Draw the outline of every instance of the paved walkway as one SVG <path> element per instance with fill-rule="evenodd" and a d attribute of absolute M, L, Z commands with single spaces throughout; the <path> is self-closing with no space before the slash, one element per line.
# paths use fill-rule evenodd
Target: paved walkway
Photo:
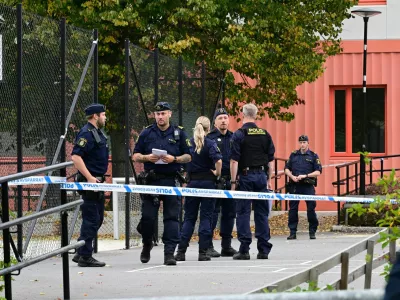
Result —
<path fill-rule="evenodd" d="M 338 233 L 322 233 L 317 236 L 317 240 L 309 240 L 307 234 L 298 234 L 298 240 L 292 241 L 287 241 L 285 236 L 275 236 L 270 240 L 274 245 L 269 260 L 256 260 L 257 250 L 253 241 L 251 252 L 251 261 L 235 261 L 230 258 L 216 258 L 209 262 L 197 262 L 197 243 L 192 243 L 188 250 L 186 262 L 181 262 L 176 266 L 163 266 L 163 245 L 153 248 L 151 261 L 147 264 L 142 264 L 139 259 L 141 248 L 133 248 L 129 250 L 114 250 L 124 248 L 124 241 L 99 241 L 99 253 L 95 256 L 100 260 L 107 262 L 107 268 L 81 268 L 71 261 L 70 272 L 71 299 L 102 299 L 165 296 L 244 294 L 278 280 L 306 269 L 334 254 L 364 239 L 368 235 L 346 235 Z M 15 276 L 13 283 L 13 299 L 63 299 L 62 280 L 62 266 L 61 259 L 57 257 L 23 269 L 20 276 Z M 320 286 L 324 286 L 340 276 L 340 265 L 320 277 Z M 382 268 L 374 270 L 373 288 L 381 288 L 385 285 L 383 277 L 379 276 Z M 365 262 L 365 252 L 350 260 L 350 271 Z M 363 289 L 363 277 L 350 287 Z M 375 250 L 376 255 L 380 255 L 383 251 L 378 244 Z M 234 247 L 238 248 L 238 241 L 234 239 Z M 215 241 L 213 245 L 218 246 L 219 242 Z"/>

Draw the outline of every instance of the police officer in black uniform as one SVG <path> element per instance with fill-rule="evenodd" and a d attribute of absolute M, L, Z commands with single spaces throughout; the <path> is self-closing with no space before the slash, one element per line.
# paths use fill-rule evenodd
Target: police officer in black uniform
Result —
<path fill-rule="evenodd" d="M 230 165 L 232 190 L 236 190 L 237 184 L 236 179 L 239 174 L 238 189 L 241 191 L 264 192 L 267 190 L 267 178 L 264 170 L 266 165 L 270 165 L 274 158 L 275 148 L 271 136 L 266 130 L 257 127 L 255 123 L 258 110 L 254 104 L 247 104 L 243 106 L 243 126 L 237 131 L 233 135 L 231 143 L 231 160 Z M 240 260 L 249 260 L 250 256 L 249 251 L 252 240 L 252 234 L 250 228 L 251 203 L 253 202 L 255 226 L 255 235 L 258 240 L 257 243 L 258 252 L 257 259 L 267 259 L 272 247 L 272 243 L 269 243 L 270 233 L 268 218 L 269 212 L 268 201 L 264 200 L 256 200 L 238 199 L 236 206 L 236 221 L 238 237 L 241 244 L 238 253 L 233 256 L 233 259 Z"/>
<path fill-rule="evenodd" d="M 194 131 L 194 136 L 191 140 L 191 150 L 192 161 L 188 164 L 189 182 L 187 188 L 215 189 L 217 178 L 221 175 L 222 161 L 222 156 L 216 142 L 205 136 L 210 130 L 210 120 L 206 117 L 202 116 L 197 119 Z M 183 225 L 181 234 L 181 238 L 175 259 L 179 261 L 185 261 L 185 254 L 194 230 L 197 219 L 199 208 L 200 206 L 199 241 L 199 250 L 198 261 L 208 261 L 211 259 L 207 252 L 209 246 L 212 241 L 212 217 L 215 206 L 215 199 L 200 197 L 186 197 L 184 207 L 185 212 Z"/>
<path fill-rule="evenodd" d="M 92 104 L 85 109 L 88 122 L 79 132 L 76 138 L 72 153 L 72 160 L 75 166 L 78 170 L 77 181 L 82 182 L 100 183 L 105 181 L 104 175 L 107 171 L 109 154 L 107 139 L 101 130 L 104 127 L 106 119 L 105 107 L 100 104 Z M 83 191 L 82 196 L 84 202 L 81 206 L 82 216 L 82 222 L 79 240 L 85 240 L 85 245 L 78 249 L 78 253 L 74 256 L 73 261 L 78 263 L 79 267 L 104 267 L 106 263 L 98 261 L 92 257 L 93 247 L 93 240 L 96 236 L 98 230 L 103 222 L 104 216 L 104 192 L 98 191 Z"/>
<path fill-rule="evenodd" d="M 316 178 L 322 173 L 322 167 L 318 155 L 309 149 L 309 138 L 305 135 L 301 135 L 299 138 L 300 149 L 292 152 L 285 166 L 285 173 L 290 179 L 289 188 L 289 192 L 293 194 L 315 195 Z M 295 200 L 289 200 L 289 213 L 288 226 L 290 230 L 290 234 L 287 239 L 292 240 L 297 238 L 296 236 L 298 221 L 298 211 L 299 201 Z M 315 234 L 319 225 L 316 213 L 315 214 L 316 201 L 306 201 L 307 209 L 307 216 L 309 224 L 309 236 L 311 240 L 316 238 Z"/>
<path fill-rule="evenodd" d="M 236 214 L 236 201 L 231 199 L 216 199 L 216 201 L 212 224 L 212 230 L 214 233 L 218 220 L 218 216 L 221 211 L 221 223 L 220 227 L 221 245 L 221 254 L 215 250 L 212 241 L 207 254 L 212 257 L 227 256 L 232 256 L 238 252 L 231 246 L 232 235 Z M 231 186 L 230 181 L 230 143 L 233 133 L 228 130 L 229 124 L 229 116 L 225 108 L 218 108 L 214 115 L 214 122 L 215 128 L 206 136 L 215 141 L 222 154 L 222 169 L 221 182 L 224 190 L 230 190 Z"/>
<path fill-rule="evenodd" d="M 170 124 L 170 119 L 172 114 L 170 105 L 166 102 L 158 102 L 155 107 L 155 123 L 145 128 L 140 135 L 134 149 L 134 154 L 133 158 L 136 162 L 140 162 L 144 163 L 144 168 L 148 175 L 148 180 L 146 184 L 160 186 L 176 186 L 177 171 L 180 171 L 181 165 L 191 161 L 190 150 L 190 141 L 182 127 Z M 147 263 L 150 259 L 150 252 L 153 246 L 152 239 L 154 232 L 154 223 L 155 223 L 160 204 L 158 200 L 163 200 L 163 214 L 164 230 L 162 239 L 164 244 L 164 265 L 176 265 L 176 261 L 173 255 L 177 244 L 179 243 L 179 222 L 178 217 L 180 209 L 180 204 L 177 196 L 168 195 L 156 197 L 147 194 L 143 196 L 142 208 L 141 229 L 143 248 L 140 258 L 142 263 Z M 153 149 L 166 150 L 168 155 L 159 156 L 153 153 Z"/>

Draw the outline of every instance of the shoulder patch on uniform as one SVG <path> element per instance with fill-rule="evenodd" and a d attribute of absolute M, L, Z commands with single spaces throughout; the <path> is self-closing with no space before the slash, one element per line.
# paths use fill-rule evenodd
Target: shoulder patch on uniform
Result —
<path fill-rule="evenodd" d="M 187 146 L 190 147 L 192 146 L 191 142 L 189 138 L 187 138 L 186 141 Z"/>
<path fill-rule="evenodd" d="M 77 143 L 77 145 L 81 147 L 85 147 L 87 143 L 87 139 L 83 138 L 80 138 Z"/>
<path fill-rule="evenodd" d="M 317 164 L 321 165 L 320 159 L 318 158 L 317 157 L 316 162 Z"/>
<path fill-rule="evenodd" d="M 151 127 L 152 126 L 154 125 L 152 124 L 145 127 L 147 129 Z"/>
<path fill-rule="evenodd" d="M 182 126 L 177 126 L 179 129 L 184 130 L 184 127 Z"/>
<path fill-rule="evenodd" d="M 216 147 L 218 152 L 221 153 L 220 149 L 217 145 Z"/>
<path fill-rule="evenodd" d="M 293 150 L 295 151 L 292 151 L 292 153 L 297 153 L 297 150 Z"/>

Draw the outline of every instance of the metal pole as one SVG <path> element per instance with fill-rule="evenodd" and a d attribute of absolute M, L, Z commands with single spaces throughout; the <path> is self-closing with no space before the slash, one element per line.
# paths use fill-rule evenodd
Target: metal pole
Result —
<path fill-rule="evenodd" d="M 9 215 L 8 182 L 4 182 L 2 185 L 2 197 L 1 201 L 2 207 L 2 222 L 4 223 L 9 221 Z M 3 244 L 4 266 L 9 268 L 11 262 L 10 255 L 10 232 L 9 228 L 5 228 L 7 229 L 3 229 Z M 11 274 L 5 274 L 4 278 L 5 298 L 8 300 L 12 300 L 12 291 Z"/>
<path fill-rule="evenodd" d="M 201 79 L 202 92 L 201 99 L 201 113 L 204 117 L 205 113 L 205 109 L 206 93 L 206 86 L 205 88 L 206 80 L 206 69 L 204 61 L 202 62 Z"/>
<path fill-rule="evenodd" d="M 362 148 L 362 152 L 365 152 L 367 148 L 367 132 L 366 128 L 367 118 L 367 88 L 366 84 L 367 80 L 366 74 L 367 64 L 367 33 L 368 23 L 369 17 L 364 17 L 364 41 L 363 64 L 363 112 L 362 133 L 363 143 Z M 360 195 L 365 195 L 365 162 L 360 162 Z M 360 155 L 360 160 L 364 160 L 362 155 Z"/>
<path fill-rule="evenodd" d="M 225 107 L 225 79 L 226 73 L 224 70 L 223 78 L 222 93 L 222 99 L 221 101 L 222 107 Z"/>
<path fill-rule="evenodd" d="M 363 154 L 360 154 L 360 193 L 358 194 L 363 195 L 365 195 L 365 173 L 366 167 L 364 158 Z"/>
<path fill-rule="evenodd" d="M 61 41 L 60 45 L 61 67 L 61 123 L 60 133 L 64 134 L 65 129 L 66 115 L 66 42 L 66 22 L 65 18 L 62 18 L 60 24 Z M 62 254 L 63 283 L 64 299 L 70 299 L 70 292 L 69 269 L 68 251 Z M 61 223 L 61 246 L 64 247 L 68 246 L 68 211 L 64 211 L 60 213 Z M 65 162 L 66 157 L 65 140 L 64 138 L 62 142 L 60 154 L 60 161 L 61 163 Z M 61 190 L 61 205 L 67 204 L 67 197 L 66 190 Z M 60 169 L 60 177 L 66 177 L 66 167 Z"/>
<path fill-rule="evenodd" d="M 181 56 L 180 55 L 178 62 L 178 98 L 179 104 L 178 102 L 179 125 L 182 126 L 183 122 L 183 61 Z"/>
<path fill-rule="evenodd" d="M 341 193 L 340 190 L 340 168 L 336 168 L 337 172 L 337 195 L 339 198 Z M 337 225 L 340 225 L 340 202 L 338 202 L 337 205 Z"/>
<path fill-rule="evenodd" d="M 130 64 L 129 55 L 129 39 L 125 39 L 125 83 L 124 88 L 125 94 L 124 92 L 125 108 L 125 131 L 124 129 L 125 137 L 125 184 L 129 184 L 129 178 L 130 156 L 130 146 L 129 148 L 130 143 L 129 124 L 129 92 L 130 74 L 129 62 Z M 128 249 L 130 248 L 130 197 L 130 193 L 125 193 L 125 248 Z M 117 207 L 112 209 L 118 209 Z"/>
<path fill-rule="evenodd" d="M 155 105 L 158 101 L 158 94 L 159 76 L 159 50 L 157 47 L 154 51 L 154 103 Z"/>
<path fill-rule="evenodd" d="M 93 58 L 94 65 L 93 70 L 93 101 L 94 103 L 98 103 L 98 42 L 95 47 Z M 98 29 L 94 29 L 93 34 L 93 40 L 98 40 Z"/>
<path fill-rule="evenodd" d="M 23 53 L 22 44 L 22 5 L 18 3 L 17 8 L 17 171 L 18 173 L 23 171 L 23 159 L 22 136 L 22 90 L 23 86 L 22 75 L 22 57 Z M 17 217 L 19 218 L 23 216 L 23 193 L 22 186 L 17 186 Z M 17 226 L 17 248 L 20 256 L 22 257 L 23 247 L 23 224 Z"/>
<path fill-rule="evenodd" d="M 146 124 L 149 125 L 149 121 L 146 109 L 141 91 L 140 85 L 139 82 L 134 65 L 132 60 L 131 53 L 129 57 L 130 63 L 130 64 L 135 82 L 138 92 L 143 110 L 146 121 Z"/>

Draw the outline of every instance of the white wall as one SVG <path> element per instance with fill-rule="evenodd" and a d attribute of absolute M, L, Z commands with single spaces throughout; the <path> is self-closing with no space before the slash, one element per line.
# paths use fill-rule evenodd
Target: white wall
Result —
<path fill-rule="evenodd" d="M 387 5 L 373 6 L 356 6 L 351 9 L 353 10 L 359 8 L 372 8 L 381 11 L 381 14 L 370 18 L 368 24 L 368 39 L 400 39 L 400 0 L 387 0 Z M 362 40 L 364 36 L 364 22 L 362 17 L 356 16 L 355 17 L 344 21 L 343 31 L 340 37 L 344 40 Z"/>

